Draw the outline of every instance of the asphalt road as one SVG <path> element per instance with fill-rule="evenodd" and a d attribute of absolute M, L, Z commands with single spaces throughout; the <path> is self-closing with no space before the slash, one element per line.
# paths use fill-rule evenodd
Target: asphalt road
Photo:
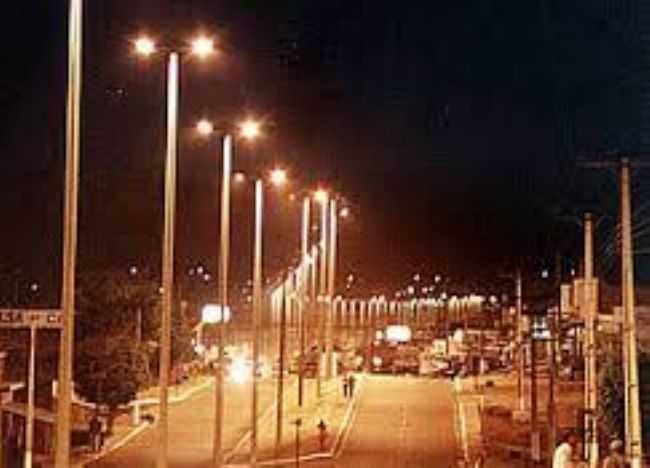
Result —
<path fill-rule="evenodd" d="M 334 460 L 304 463 L 301 466 L 319 468 L 429 468 L 455 468 L 455 435 L 453 421 L 453 401 L 449 381 L 409 377 L 372 376 L 366 379 L 349 430 L 343 440 L 339 456 Z M 170 445 L 169 468 L 211 468 L 211 456 L 214 396 L 211 390 L 198 394 L 182 404 L 172 406 L 170 412 Z M 103 459 L 88 466 L 95 468 L 153 468 L 155 464 L 156 432 L 149 429 L 127 445 Z M 248 390 L 231 386 L 227 392 L 228 424 L 226 446 L 232 447 L 248 428 Z"/>
<path fill-rule="evenodd" d="M 355 416 L 339 457 L 332 461 L 308 463 L 304 466 L 323 468 L 455 468 L 455 438 L 451 387 L 448 380 L 436 380 L 408 377 L 374 376 L 366 380 Z"/>
<path fill-rule="evenodd" d="M 213 468 L 211 463 L 215 405 L 214 386 L 194 395 L 184 402 L 170 405 L 169 424 L 169 468 Z M 150 428 L 123 447 L 103 458 L 86 466 L 93 468 L 155 468 L 157 435 L 155 428 Z M 224 444 L 227 449 L 232 449 L 236 443 L 250 428 L 250 386 L 229 383 L 225 395 L 225 411 Z M 267 380 L 260 384 L 260 413 L 270 407 L 275 386 L 273 381 Z"/>

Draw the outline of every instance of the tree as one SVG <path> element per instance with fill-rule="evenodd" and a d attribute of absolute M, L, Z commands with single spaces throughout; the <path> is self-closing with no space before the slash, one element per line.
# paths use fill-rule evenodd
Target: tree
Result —
<path fill-rule="evenodd" d="M 109 428 L 119 407 L 126 404 L 135 399 L 138 391 L 148 380 L 148 360 L 144 349 L 130 337 L 120 336 L 115 337 L 109 334 L 87 338 L 76 347 L 75 366 L 75 377 L 76 389 L 82 397 L 99 405 L 106 405 L 109 409 Z"/>
<path fill-rule="evenodd" d="M 606 354 L 599 373 L 599 400 L 598 417 L 600 426 L 609 437 L 618 437 L 623 438 L 625 434 L 624 426 L 625 422 L 624 391 L 624 378 L 620 354 Z M 639 356 L 640 381 L 642 389 L 650 383 L 650 354 L 642 352 Z M 646 442 L 650 436 L 650 415 L 648 411 L 642 411 L 642 419 L 643 438 Z M 650 396 L 649 392 L 640 391 L 642 408 L 647 408 L 650 403 Z"/>

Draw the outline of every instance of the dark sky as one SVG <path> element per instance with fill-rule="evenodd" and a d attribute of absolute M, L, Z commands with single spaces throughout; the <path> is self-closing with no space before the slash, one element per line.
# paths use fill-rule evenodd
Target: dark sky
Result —
<path fill-rule="evenodd" d="M 162 207 L 162 167 L 164 147 L 163 61 L 142 62 L 129 53 L 129 41 L 140 32 L 150 32 L 168 45 L 181 45 L 197 29 L 217 36 L 220 55 L 210 63 L 183 62 L 179 178 L 178 261 L 180 269 L 201 261 L 213 269 L 216 259 L 218 177 L 216 148 L 196 140 L 189 128 L 201 115 L 231 122 L 250 112 L 266 118 L 270 135 L 253 148 L 237 147 L 237 168 L 260 171 L 278 162 L 290 167 L 298 189 L 320 183 L 337 189 L 350 200 L 355 217 L 341 229 L 342 271 L 355 270 L 369 284 L 396 286 L 417 269 L 469 277 L 495 274 L 525 255 L 545 259 L 556 246 L 557 231 L 562 231 L 562 247 L 573 253 L 575 232 L 557 226 L 558 213 L 575 212 L 588 205 L 611 207 L 611 197 L 601 197 L 602 177 L 595 182 L 574 166 L 576 157 L 603 149 L 638 149 L 642 111 L 636 106 L 639 88 L 630 71 L 640 68 L 637 0 L 614 2 L 583 0 L 573 2 L 497 0 L 443 2 L 372 0 L 88 0 L 86 12 L 80 238 L 80 269 L 123 268 L 134 262 L 158 271 Z M 2 203 L 2 270 L 22 269 L 24 277 L 38 277 L 56 289 L 59 267 L 65 85 L 66 1 L 14 2 L 4 8 L 1 27 L 0 124 Z M 297 248 L 297 208 L 278 195 L 270 195 L 266 255 L 270 273 L 285 264 Z M 234 195 L 234 276 L 240 282 L 249 276 L 251 197 L 243 189 Z"/>

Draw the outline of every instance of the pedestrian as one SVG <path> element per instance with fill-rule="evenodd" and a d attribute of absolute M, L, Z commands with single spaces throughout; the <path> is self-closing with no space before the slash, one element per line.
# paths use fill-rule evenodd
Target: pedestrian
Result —
<path fill-rule="evenodd" d="M 356 380 L 353 374 L 350 374 L 348 381 L 349 389 L 349 397 L 352 398 L 354 397 L 355 383 Z"/>
<path fill-rule="evenodd" d="M 611 442 L 609 447 L 610 453 L 604 460 L 603 468 L 625 468 L 626 466 L 624 456 L 622 452 L 623 447 L 623 443 L 620 439 L 616 439 Z"/>
<path fill-rule="evenodd" d="M 570 432 L 565 436 L 565 440 L 555 449 L 552 468 L 572 468 L 573 466 L 572 459 L 574 450 L 578 442 L 578 437 L 574 432 Z"/>
<path fill-rule="evenodd" d="M 99 421 L 100 421 L 99 442 L 99 448 L 101 451 L 104 447 L 105 443 L 105 441 L 108 431 L 108 422 L 106 417 L 102 416 Z"/>
<path fill-rule="evenodd" d="M 348 379 L 349 378 L 345 377 L 342 379 L 343 391 L 343 395 L 345 399 L 348 399 L 349 395 L 349 386 Z"/>
<path fill-rule="evenodd" d="M 91 450 L 94 452 L 99 452 L 100 448 L 100 444 L 101 424 L 96 414 L 95 413 L 89 422 L 89 435 Z"/>

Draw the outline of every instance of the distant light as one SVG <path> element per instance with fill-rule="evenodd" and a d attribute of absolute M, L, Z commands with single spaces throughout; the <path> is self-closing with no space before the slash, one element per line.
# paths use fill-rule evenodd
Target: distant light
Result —
<path fill-rule="evenodd" d="M 422 279 L 421 278 L 420 274 L 415 274 L 413 278 L 414 281 L 418 282 Z"/>
<path fill-rule="evenodd" d="M 203 280 L 206 282 L 209 282 L 211 279 L 211 275 L 209 273 L 205 273 L 203 276 Z"/>
<path fill-rule="evenodd" d="M 197 132 L 202 136 L 206 136 L 210 135 L 214 132 L 214 128 L 213 123 L 206 119 L 202 119 L 197 122 L 196 127 Z"/>
<path fill-rule="evenodd" d="M 252 119 L 248 119 L 240 124 L 240 132 L 243 137 L 247 139 L 252 140 L 260 136 L 261 132 L 261 128 L 260 123 Z"/>
<path fill-rule="evenodd" d="M 412 334 L 410 327 L 403 325 L 393 325 L 386 327 L 385 335 L 387 341 L 396 342 L 403 342 L 401 343 L 410 342 Z"/>
<path fill-rule="evenodd" d="M 36 292 L 39 290 L 39 284 L 35 282 L 33 282 L 30 286 L 30 290 L 35 293 Z"/>
<path fill-rule="evenodd" d="M 277 168 L 272 170 L 270 176 L 270 180 L 273 185 L 277 187 L 281 187 L 286 185 L 288 179 L 286 170 Z"/>
<path fill-rule="evenodd" d="M 129 274 L 132 275 L 137 275 L 138 271 L 138 270 L 137 266 L 131 266 L 129 269 Z"/>
<path fill-rule="evenodd" d="M 246 178 L 246 175 L 242 172 L 235 172 L 233 176 L 233 179 L 235 183 L 241 183 L 245 182 Z"/>
<path fill-rule="evenodd" d="M 211 324 L 218 324 L 224 322 L 229 322 L 231 318 L 231 312 L 229 307 L 225 307 L 225 312 L 221 306 L 222 305 L 212 304 L 206 304 L 202 310 L 202 314 L 201 319 L 202 323 Z"/>
<path fill-rule="evenodd" d="M 340 211 L 340 217 L 344 218 L 348 218 L 350 215 L 350 209 L 347 207 L 343 207 Z"/>
<path fill-rule="evenodd" d="M 197 275 L 198 274 L 200 275 L 204 273 L 204 267 L 200 265 L 196 268 Z"/>
<path fill-rule="evenodd" d="M 211 38 L 204 36 L 200 36 L 192 41 L 192 53 L 200 58 L 204 58 L 210 55 L 214 52 L 214 42 Z"/>
<path fill-rule="evenodd" d="M 329 195 L 327 191 L 323 189 L 318 189 L 314 194 L 314 198 L 317 202 L 321 203 L 325 203 L 328 201 Z"/>
<path fill-rule="evenodd" d="M 252 363 L 250 363 L 242 357 L 237 357 L 239 358 L 234 359 L 229 369 L 229 374 L 230 378 L 234 383 L 241 384 L 246 383 L 251 376 L 252 372 Z"/>
<path fill-rule="evenodd" d="M 543 269 L 545 270 L 542 270 L 541 276 L 543 279 L 547 279 L 549 277 L 549 273 L 548 269 Z"/>
<path fill-rule="evenodd" d="M 415 294 L 415 290 L 414 286 L 408 286 L 407 291 L 409 295 L 413 295 Z"/>
<path fill-rule="evenodd" d="M 150 56 L 156 52 L 156 46 L 153 39 L 143 36 L 134 41 L 134 49 L 137 54 L 146 57 Z"/>
<path fill-rule="evenodd" d="M 439 275 L 435 275 L 434 280 L 435 283 L 439 283 L 442 279 L 441 275 L 437 274 Z"/>

